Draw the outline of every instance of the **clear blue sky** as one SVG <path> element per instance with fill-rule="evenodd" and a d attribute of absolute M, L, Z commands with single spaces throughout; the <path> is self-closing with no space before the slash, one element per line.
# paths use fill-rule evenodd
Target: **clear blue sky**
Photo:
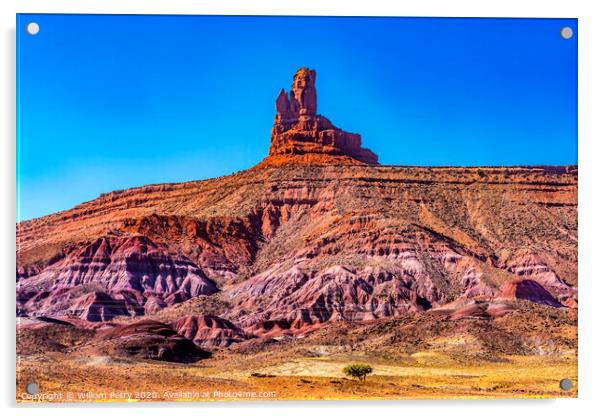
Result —
<path fill-rule="evenodd" d="M 254 165 L 267 154 L 276 97 L 281 87 L 289 88 L 294 70 L 303 65 L 317 70 L 318 111 L 343 129 L 362 134 L 364 145 L 378 154 L 381 163 L 405 165 L 468 165 L 577 164 L 577 19 L 469 19 L 157 16 L 20 15 L 17 22 L 18 77 L 18 221 L 66 209 L 108 191 L 153 183 L 188 181 L 228 174 Z M 37 36 L 26 35 L 24 28 L 29 21 L 38 21 L 41 30 Z M 566 41 L 559 34 L 562 26 L 572 26 L 576 36 Z"/>

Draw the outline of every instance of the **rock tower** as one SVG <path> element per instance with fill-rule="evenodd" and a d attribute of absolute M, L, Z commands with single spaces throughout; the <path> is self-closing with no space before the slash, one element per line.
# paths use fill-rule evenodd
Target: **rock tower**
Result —
<path fill-rule="evenodd" d="M 378 156 L 371 151 L 361 147 L 361 135 L 344 131 L 336 127 L 325 117 L 317 114 L 316 72 L 308 68 L 299 68 L 294 75 L 290 93 L 282 89 L 276 100 L 276 115 L 271 134 L 271 142 L 268 157 L 259 165 L 276 165 L 290 163 L 310 164 L 315 163 L 366 164 L 378 164 Z"/>

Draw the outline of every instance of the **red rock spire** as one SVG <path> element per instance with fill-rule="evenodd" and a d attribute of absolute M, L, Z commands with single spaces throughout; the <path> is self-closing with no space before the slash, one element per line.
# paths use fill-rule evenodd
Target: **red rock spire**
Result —
<path fill-rule="evenodd" d="M 272 131 L 269 155 L 260 165 L 278 165 L 291 163 L 312 164 L 328 163 L 343 164 L 378 164 L 378 158 L 374 153 L 367 149 L 361 147 L 361 135 L 347 132 L 336 127 L 325 117 L 317 114 L 317 93 L 315 85 L 316 72 L 308 68 L 301 68 L 294 74 L 290 95 L 282 88 L 276 100 L 276 115 Z"/>
<path fill-rule="evenodd" d="M 291 91 L 291 103 L 293 112 L 298 112 L 299 115 L 315 115 L 317 111 L 317 94 L 315 86 L 315 81 L 316 75 L 315 71 L 307 68 L 300 68 L 294 75 Z"/>

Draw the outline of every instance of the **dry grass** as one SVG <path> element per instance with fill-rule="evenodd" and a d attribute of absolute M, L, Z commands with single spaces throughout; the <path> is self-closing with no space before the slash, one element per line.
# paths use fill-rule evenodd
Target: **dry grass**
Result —
<path fill-rule="evenodd" d="M 147 361 L 116 360 L 105 357 L 78 357 L 47 353 L 41 360 L 33 356 L 24 357 L 19 364 L 17 391 L 22 393 L 27 382 L 35 381 L 40 384 L 42 392 L 59 392 L 63 394 L 63 401 L 69 401 L 66 395 L 71 394 L 72 400 L 80 401 L 78 394 L 89 392 L 108 394 L 100 401 L 111 401 L 110 393 L 131 393 L 131 400 L 165 400 L 181 392 L 198 392 L 197 400 L 233 400 L 232 394 L 248 394 L 254 392 L 257 396 L 251 400 L 347 400 L 370 399 L 443 399 L 577 397 L 577 387 L 567 393 L 559 389 L 559 380 L 569 377 L 576 385 L 577 375 L 577 364 L 575 355 L 551 356 L 509 356 L 500 362 L 461 364 L 444 354 L 431 352 L 417 353 L 409 357 L 407 362 L 386 362 L 364 355 L 360 357 L 347 354 L 338 354 L 328 357 L 292 357 L 287 361 L 275 362 L 261 355 L 245 356 L 226 352 L 197 364 L 184 365 Z M 364 383 L 343 377 L 342 368 L 357 358 L 374 366 L 374 373 Z M 136 397 L 136 393 L 143 393 L 150 398 Z M 267 392 L 270 397 L 259 397 Z"/>

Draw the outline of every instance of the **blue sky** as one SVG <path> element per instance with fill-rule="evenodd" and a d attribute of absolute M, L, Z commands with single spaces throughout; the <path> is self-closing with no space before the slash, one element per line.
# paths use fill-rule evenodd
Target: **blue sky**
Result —
<path fill-rule="evenodd" d="M 362 134 L 364 146 L 377 153 L 382 164 L 417 165 L 471 165 L 577 164 L 577 19 L 324 18 L 302 17 L 30 15 L 17 16 L 17 135 L 18 221 L 64 210 L 109 191 L 147 184 L 193 180 L 228 174 L 254 165 L 267 154 L 276 97 L 281 87 L 290 88 L 293 72 L 305 65 L 317 71 L 318 110 L 340 128 Z M 39 22 L 40 32 L 35 36 L 26 35 L 25 26 L 29 21 Z M 576 35 L 568 41 L 559 35 L 562 26 L 570 26 Z"/>

